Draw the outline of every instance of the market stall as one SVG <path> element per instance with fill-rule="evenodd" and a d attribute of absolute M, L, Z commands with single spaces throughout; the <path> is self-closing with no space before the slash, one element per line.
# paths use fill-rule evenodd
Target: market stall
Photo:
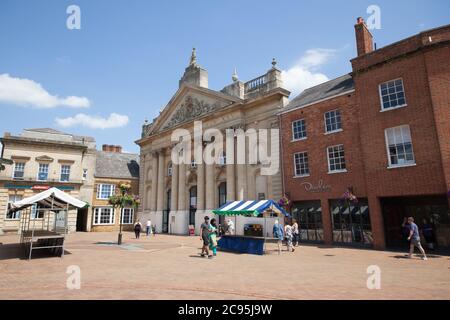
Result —
<path fill-rule="evenodd" d="M 258 221 L 262 222 L 263 226 L 258 223 L 249 223 L 245 225 L 243 234 L 227 234 L 222 236 L 218 243 L 219 248 L 231 251 L 261 255 L 264 254 L 266 239 L 272 238 L 272 234 L 268 229 L 267 220 L 272 217 L 288 217 L 289 215 L 286 211 L 273 200 L 267 200 L 251 201 L 235 201 L 227 203 L 212 212 L 221 216 L 230 216 L 234 217 L 236 230 L 238 230 L 238 216 L 243 216 L 252 218 L 250 222 Z M 255 225 L 260 227 L 254 228 Z"/>
<path fill-rule="evenodd" d="M 85 202 L 81 201 L 56 188 L 52 188 L 12 204 L 9 211 L 14 212 L 20 211 L 20 243 L 27 247 L 28 251 L 28 258 L 31 259 L 33 250 L 40 250 L 45 249 L 56 255 L 64 256 L 64 242 L 68 229 L 68 211 L 72 209 L 81 209 L 87 205 Z"/>

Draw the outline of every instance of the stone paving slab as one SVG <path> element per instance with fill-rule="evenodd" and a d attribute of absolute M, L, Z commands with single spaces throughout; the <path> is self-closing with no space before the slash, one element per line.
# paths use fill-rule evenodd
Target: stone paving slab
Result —
<path fill-rule="evenodd" d="M 113 244 L 117 237 L 117 233 L 78 233 L 68 235 L 65 258 L 49 257 L 39 254 L 30 262 L 21 254 L 17 235 L 0 236 L 0 282 L 0 299 L 222 299 L 226 300 L 241 299 L 450 299 L 450 256 L 431 256 L 428 261 L 423 261 L 417 256 L 412 259 L 405 259 L 403 253 L 307 245 L 302 245 L 293 253 L 284 252 L 279 257 L 274 244 L 268 244 L 269 254 L 261 256 L 220 252 L 214 260 L 199 257 L 201 242 L 198 237 L 186 237 L 163 235 L 135 240 L 132 233 L 125 233 L 122 247 Z M 367 268 L 372 264 L 381 268 L 381 290 L 367 290 Z M 81 290 L 67 290 L 67 266 L 78 265 L 81 271 Z"/>

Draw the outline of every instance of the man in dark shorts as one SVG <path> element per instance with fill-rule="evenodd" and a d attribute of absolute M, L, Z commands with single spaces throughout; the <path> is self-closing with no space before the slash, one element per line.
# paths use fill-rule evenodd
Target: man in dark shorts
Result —
<path fill-rule="evenodd" d="M 209 237 L 210 227 L 209 218 L 210 217 L 206 216 L 204 218 L 204 222 L 201 224 L 200 229 L 200 239 L 202 240 L 203 244 L 201 254 L 202 257 L 204 257 L 208 254 L 208 258 L 212 258 L 212 255 L 210 255 L 209 248 Z"/>
<path fill-rule="evenodd" d="M 410 233 L 408 238 L 411 242 L 410 247 L 409 258 L 411 258 L 414 251 L 414 247 L 417 247 L 423 255 L 422 259 L 424 260 L 428 260 L 425 252 L 421 245 L 420 240 L 420 236 L 418 227 L 414 222 L 414 218 L 409 216 L 408 221 L 410 229 Z"/>

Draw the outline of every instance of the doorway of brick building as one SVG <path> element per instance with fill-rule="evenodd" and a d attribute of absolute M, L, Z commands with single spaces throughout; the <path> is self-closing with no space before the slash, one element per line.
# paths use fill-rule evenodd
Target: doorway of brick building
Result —
<path fill-rule="evenodd" d="M 415 221 L 419 228 L 421 235 L 421 241 L 426 249 L 442 249 L 446 250 L 450 249 L 450 213 L 447 198 L 444 194 L 440 196 L 397 197 L 383 198 L 380 199 L 385 229 L 386 246 L 389 248 L 400 248 L 405 249 L 409 245 L 406 241 L 402 227 L 403 218 L 411 216 L 414 217 Z M 431 236 L 425 237 L 423 230 L 431 228 Z M 433 241 L 434 245 L 430 246 Z"/>

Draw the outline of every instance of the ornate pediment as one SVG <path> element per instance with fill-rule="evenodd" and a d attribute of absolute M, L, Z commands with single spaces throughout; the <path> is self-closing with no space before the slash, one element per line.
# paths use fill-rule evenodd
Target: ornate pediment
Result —
<path fill-rule="evenodd" d="M 183 84 L 167 105 L 151 123 L 145 123 L 142 128 L 142 138 L 148 137 L 177 126 L 181 124 L 196 120 L 204 116 L 215 112 L 235 103 L 242 103 L 241 99 L 216 91 L 186 84 Z"/>
<path fill-rule="evenodd" d="M 188 121 L 193 120 L 207 114 L 217 110 L 224 105 L 218 101 L 212 103 L 204 101 L 190 95 L 187 95 L 184 100 L 176 111 L 172 116 L 168 122 L 162 127 L 162 131 L 163 130 L 173 127 L 181 123 Z"/>

